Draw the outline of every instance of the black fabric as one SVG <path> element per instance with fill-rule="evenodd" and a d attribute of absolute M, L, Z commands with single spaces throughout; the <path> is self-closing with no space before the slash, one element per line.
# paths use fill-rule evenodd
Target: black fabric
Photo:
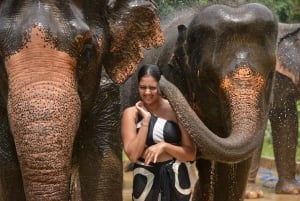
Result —
<path fill-rule="evenodd" d="M 154 126 L 157 120 L 157 117 L 151 114 L 151 116 L 149 124 L 147 137 L 146 141 L 146 145 L 149 146 L 156 144 L 153 139 L 153 132 Z"/>
<path fill-rule="evenodd" d="M 191 194 L 187 195 L 184 195 L 177 191 L 175 187 L 175 178 L 176 176 L 173 170 L 173 165 L 175 162 L 175 160 L 171 160 L 163 162 L 156 163 L 152 163 L 148 166 L 144 166 L 143 164 L 135 163 L 134 169 L 138 168 L 142 168 L 150 172 L 154 175 L 154 180 L 150 190 L 145 199 L 145 201 L 157 201 L 159 197 L 159 194 L 161 194 L 161 201 L 189 201 Z M 133 196 L 137 198 L 143 193 L 141 192 L 146 190 L 147 181 L 147 177 L 141 174 L 137 173 L 134 177 L 133 184 Z M 179 171 L 178 178 L 179 183 L 180 187 L 186 189 L 190 188 L 190 182 L 189 178 L 188 171 L 185 164 L 181 163 L 178 170 Z"/>
<path fill-rule="evenodd" d="M 179 127 L 178 124 L 172 121 L 167 121 L 164 127 L 164 131 L 163 129 L 164 135 L 164 141 L 173 144 L 180 144 L 181 140 L 181 132 Z"/>
<path fill-rule="evenodd" d="M 165 164 L 161 166 L 159 170 L 159 180 L 161 196 L 161 201 L 170 201 L 171 188 L 175 185 L 174 174 L 172 168 L 172 164 L 175 162 L 173 161 L 170 162 Z"/>
<path fill-rule="evenodd" d="M 181 132 L 179 127 L 178 124 L 172 121 L 168 120 L 166 120 L 165 125 L 164 123 L 162 138 L 163 136 L 163 141 L 173 144 L 178 145 L 181 143 Z M 153 137 L 155 134 L 154 128 L 156 123 L 157 123 L 158 117 L 152 114 L 151 115 L 151 116 L 148 128 L 148 132 L 146 141 L 146 145 L 149 146 L 156 144 L 154 141 L 154 137 Z M 138 127 L 137 130 L 139 129 Z"/>

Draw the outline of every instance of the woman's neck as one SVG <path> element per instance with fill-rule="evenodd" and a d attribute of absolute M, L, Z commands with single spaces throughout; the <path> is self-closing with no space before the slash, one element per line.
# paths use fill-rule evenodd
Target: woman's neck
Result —
<path fill-rule="evenodd" d="M 157 102 L 154 103 L 149 105 L 144 105 L 147 110 L 151 113 L 155 115 L 159 112 L 157 111 L 160 111 L 162 104 L 163 106 L 163 100 L 164 102 L 163 98 L 160 97 L 157 101 Z"/>

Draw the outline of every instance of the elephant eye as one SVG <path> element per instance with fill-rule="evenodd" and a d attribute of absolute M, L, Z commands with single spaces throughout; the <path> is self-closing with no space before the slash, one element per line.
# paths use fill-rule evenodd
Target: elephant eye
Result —
<path fill-rule="evenodd" d="M 89 43 L 87 44 L 85 44 L 82 52 L 84 52 L 82 53 L 86 55 L 84 56 L 89 56 L 89 55 L 91 52 L 93 48 L 93 45 Z"/>
<path fill-rule="evenodd" d="M 91 64 L 95 63 L 92 61 L 96 61 L 96 54 L 95 47 L 90 43 L 85 43 L 79 59 L 78 62 L 77 74 L 79 79 L 83 77 L 85 73 L 86 72 L 92 67 Z"/>
<path fill-rule="evenodd" d="M 92 44 L 90 43 L 86 43 L 83 48 L 81 55 L 81 59 L 80 59 L 83 65 L 87 65 L 90 60 L 93 56 L 93 51 L 94 53 L 93 49 L 94 49 Z"/>

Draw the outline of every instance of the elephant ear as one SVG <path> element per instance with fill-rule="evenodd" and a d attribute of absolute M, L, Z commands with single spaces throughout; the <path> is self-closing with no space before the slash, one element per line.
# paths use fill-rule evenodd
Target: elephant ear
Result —
<path fill-rule="evenodd" d="M 291 79 L 295 84 L 299 84 L 300 68 L 299 66 L 300 62 L 300 24 L 286 24 L 280 23 L 279 25 L 279 29 L 277 50 L 277 54 L 276 71 L 277 71 L 283 74 Z"/>
<path fill-rule="evenodd" d="M 112 80 L 118 83 L 123 83 L 137 70 L 137 64 L 143 59 L 142 48 L 150 49 L 152 46 L 156 48 L 162 45 L 164 41 L 157 10 L 152 1 L 140 0 L 141 1 L 132 0 L 130 1 L 116 1 L 112 8 L 109 20 L 110 32 L 111 39 L 108 52 L 104 60 L 104 66 Z"/>
<path fill-rule="evenodd" d="M 185 47 L 187 36 L 187 32 L 188 30 L 186 26 L 182 24 L 177 26 L 178 34 L 176 38 L 168 40 L 169 41 L 165 43 L 170 43 L 175 44 L 175 48 L 170 48 L 169 44 L 164 46 L 168 51 L 163 51 L 164 53 L 159 59 L 157 63 L 160 67 L 163 75 L 171 82 L 176 85 L 186 98 L 190 98 L 190 90 L 192 90 L 189 82 L 190 80 L 190 69 L 188 64 L 188 60 L 186 52 Z M 167 63 L 169 65 L 164 65 Z"/>

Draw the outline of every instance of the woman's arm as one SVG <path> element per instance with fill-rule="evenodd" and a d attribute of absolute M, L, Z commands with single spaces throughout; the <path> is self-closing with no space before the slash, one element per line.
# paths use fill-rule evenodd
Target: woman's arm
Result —
<path fill-rule="evenodd" d="M 178 123 L 181 131 L 181 137 L 182 143 L 180 146 L 171 144 L 170 143 L 162 142 L 158 143 L 147 148 L 143 156 L 145 159 L 145 164 L 147 165 L 151 162 L 157 163 L 159 157 L 164 154 L 167 154 L 178 160 L 183 161 L 191 161 L 195 160 L 196 154 L 196 148 L 195 144 L 191 138 L 186 132 L 183 127 L 180 123 Z"/>
<path fill-rule="evenodd" d="M 143 115 L 142 125 L 137 133 L 136 129 L 137 130 L 136 126 L 138 110 L 136 107 L 131 107 L 124 110 L 121 121 L 121 134 L 123 142 L 124 150 L 128 157 L 131 162 L 136 162 L 138 158 L 140 158 L 144 152 L 146 139 L 147 137 L 148 130 L 148 126 L 150 121 L 150 112 L 149 114 L 145 113 Z"/>

